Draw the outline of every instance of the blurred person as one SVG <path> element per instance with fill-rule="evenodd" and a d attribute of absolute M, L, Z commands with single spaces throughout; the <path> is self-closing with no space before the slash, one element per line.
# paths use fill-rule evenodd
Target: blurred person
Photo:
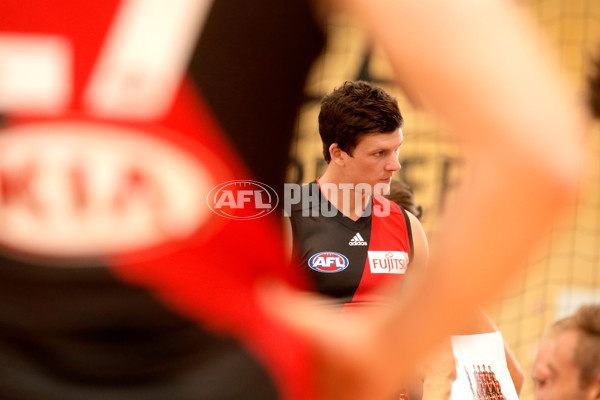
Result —
<path fill-rule="evenodd" d="M 536 400 L 569 399 L 598 399 L 600 395 L 600 334 L 600 304 L 587 304 L 579 307 L 574 314 L 556 321 L 547 329 L 542 338 L 532 373 Z"/>
<path fill-rule="evenodd" d="M 389 193 L 385 194 L 386 198 L 394 202 L 411 213 L 421 221 L 423 214 L 423 207 L 415 202 L 413 189 L 403 181 L 396 179 L 391 180 Z"/>
<path fill-rule="evenodd" d="M 212 189 L 224 182 L 257 180 L 277 187 L 283 180 L 289 142 L 307 71 L 325 44 L 316 7 L 307 1 L 265 2 L 113 0 L 83 5 L 75 1 L 4 0 L 0 4 L 0 112 L 3 116 L 0 139 L 2 191 L 0 330 L 2 346 L 2 396 L 35 399 L 111 398 L 116 399 L 244 398 L 387 399 L 395 393 L 396 380 L 469 312 L 498 292 L 522 266 L 529 252 L 573 201 L 583 152 L 579 138 L 585 127 L 579 107 L 530 26 L 522 20 L 512 4 L 497 0 L 474 2 L 363 0 L 334 0 L 367 29 L 373 40 L 384 48 L 401 85 L 414 101 L 446 121 L 463 147 L 474 172 L 442 227 L 448 239 L 434 248 L 431 265 L 435 273 L 414 291 L 404 291 L 392 308 L 359 316 L 306 312 L 313 299 L 275 284 L 280 282 L 306 289 L 302 279 L 285 267 L 278 225 L 268 218 L 252 219 L 252 210 L 237 207 L 229 220 L 201 206 Z M 499 214 L 507 184 L 512 188 L 513 219 Z M 515 232 L 512 220 L 525 221 Z"/>

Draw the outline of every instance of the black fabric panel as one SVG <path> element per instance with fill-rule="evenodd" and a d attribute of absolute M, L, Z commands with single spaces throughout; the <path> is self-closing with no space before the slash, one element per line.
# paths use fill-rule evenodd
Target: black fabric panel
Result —
<path fill-rule="evenodd" d="M 298 108 L 301 103 L 306 74 L 313 61 L 320 52 L 324 43 L 323 34 L 315 24 L 308 0 L 222 0 L 215 3 L 192 60 L 190 74 L 216 117 L 256 179 L 273 187 L 278 193 L 282 193 L 290 143 Z"/>
<path fill-rule="evenodd" d="M 314 180 L 311 184 L 302 186 L 301 199 L 317 199 L 313 202 L 303 201 L 291 205 L 291 221 L 294 240 L 294 254 L 298 255 L 301 261 L 300 269 L 304 270 L 318 293 L 338 299 L 340 303 L 351 301 L 362 280 L 368 253 L 368 246 L 349 246 L 349 242 L 356 233 L 360 233 L 364 240 L 369 244 L 371 237 L 371 224 L 372 216 L 362 217 L 354 221 L 342 215 L 337 209 L 333 208 L 336 213 L 333 217 L 323 216 L 323 210 L 330 210 L 332 206 L 322 195 L 317 184 Z M 312 270 L 308 265 L 308 261 L 314 254 L 325 251 L 340 253 L 347 257 L 350 265 L 344 270 L 334 273 L 325 273 Z"/>
<path fill-rule="evenodd" d="M 190 321 L 172 312 L 145 290 L 120 283 L 104 266 L 55 268 L 33 265 L 0 256 L 0 339 L 0 395 L 1 399 L 58 400 L 102 399 L 123 400 L 236 399 L 240 398 L 277 399 L 276 389 L 264 371 L 239 344 L 231 340 L 214 336 Z"/>
<path fill-rule="evenodd" d="M 414 250 L 413 240 L 412 229 L 410 219 L 406 211 L 403 207 L 400 206 L 400 210 L 401 209 L 405 219 L 409 241 L 410 246 L 409 265 L 411 261 L 412 262 Z"/>

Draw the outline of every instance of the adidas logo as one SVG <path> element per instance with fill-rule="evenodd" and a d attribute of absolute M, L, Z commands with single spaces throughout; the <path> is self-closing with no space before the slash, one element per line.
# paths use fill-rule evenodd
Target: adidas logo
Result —
<path fill-rule="evenodd" d="M 365 241 L 364 240 L 360 234 L 361 233 L 356 233 L 356 235 L 348 242 L 349 246 L 367 246 L 367 242 Z"/>

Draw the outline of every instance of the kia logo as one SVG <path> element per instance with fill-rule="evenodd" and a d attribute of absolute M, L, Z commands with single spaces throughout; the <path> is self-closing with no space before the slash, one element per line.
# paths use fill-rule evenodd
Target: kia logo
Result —
<path fill-rule="evenodd" d="M 226 218 L 243 220 L 250 219 L 254 219 L 266 216 L 275 210 L 279 201 L 277 194 L 271 187 L 261 182 L 250 180 L 235 180 L 222 183 L 212 188 L 207 196 L 207 203 L 209 208 L 216 214 Z"/>

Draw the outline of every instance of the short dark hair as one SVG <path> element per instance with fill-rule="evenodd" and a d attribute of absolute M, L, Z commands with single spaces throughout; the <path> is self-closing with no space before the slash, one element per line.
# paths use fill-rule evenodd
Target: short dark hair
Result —
<path fill-rule="evenodd" d="M 333 143 L 337 143 L 340 149 L 350 154 L 364 135 L 376 133 L 390 133 L 402 127 L 403 119 L 396 99 L 388 94 L 381 88 L 364 81 L 347 81 L 340 87 L 335 89 L 321 100 L 321 107 L 318 119 L 319 125 L 319 131 L 323 145 L 323 156 L 328 164 L 330 160 L 329 148 Z"/>

